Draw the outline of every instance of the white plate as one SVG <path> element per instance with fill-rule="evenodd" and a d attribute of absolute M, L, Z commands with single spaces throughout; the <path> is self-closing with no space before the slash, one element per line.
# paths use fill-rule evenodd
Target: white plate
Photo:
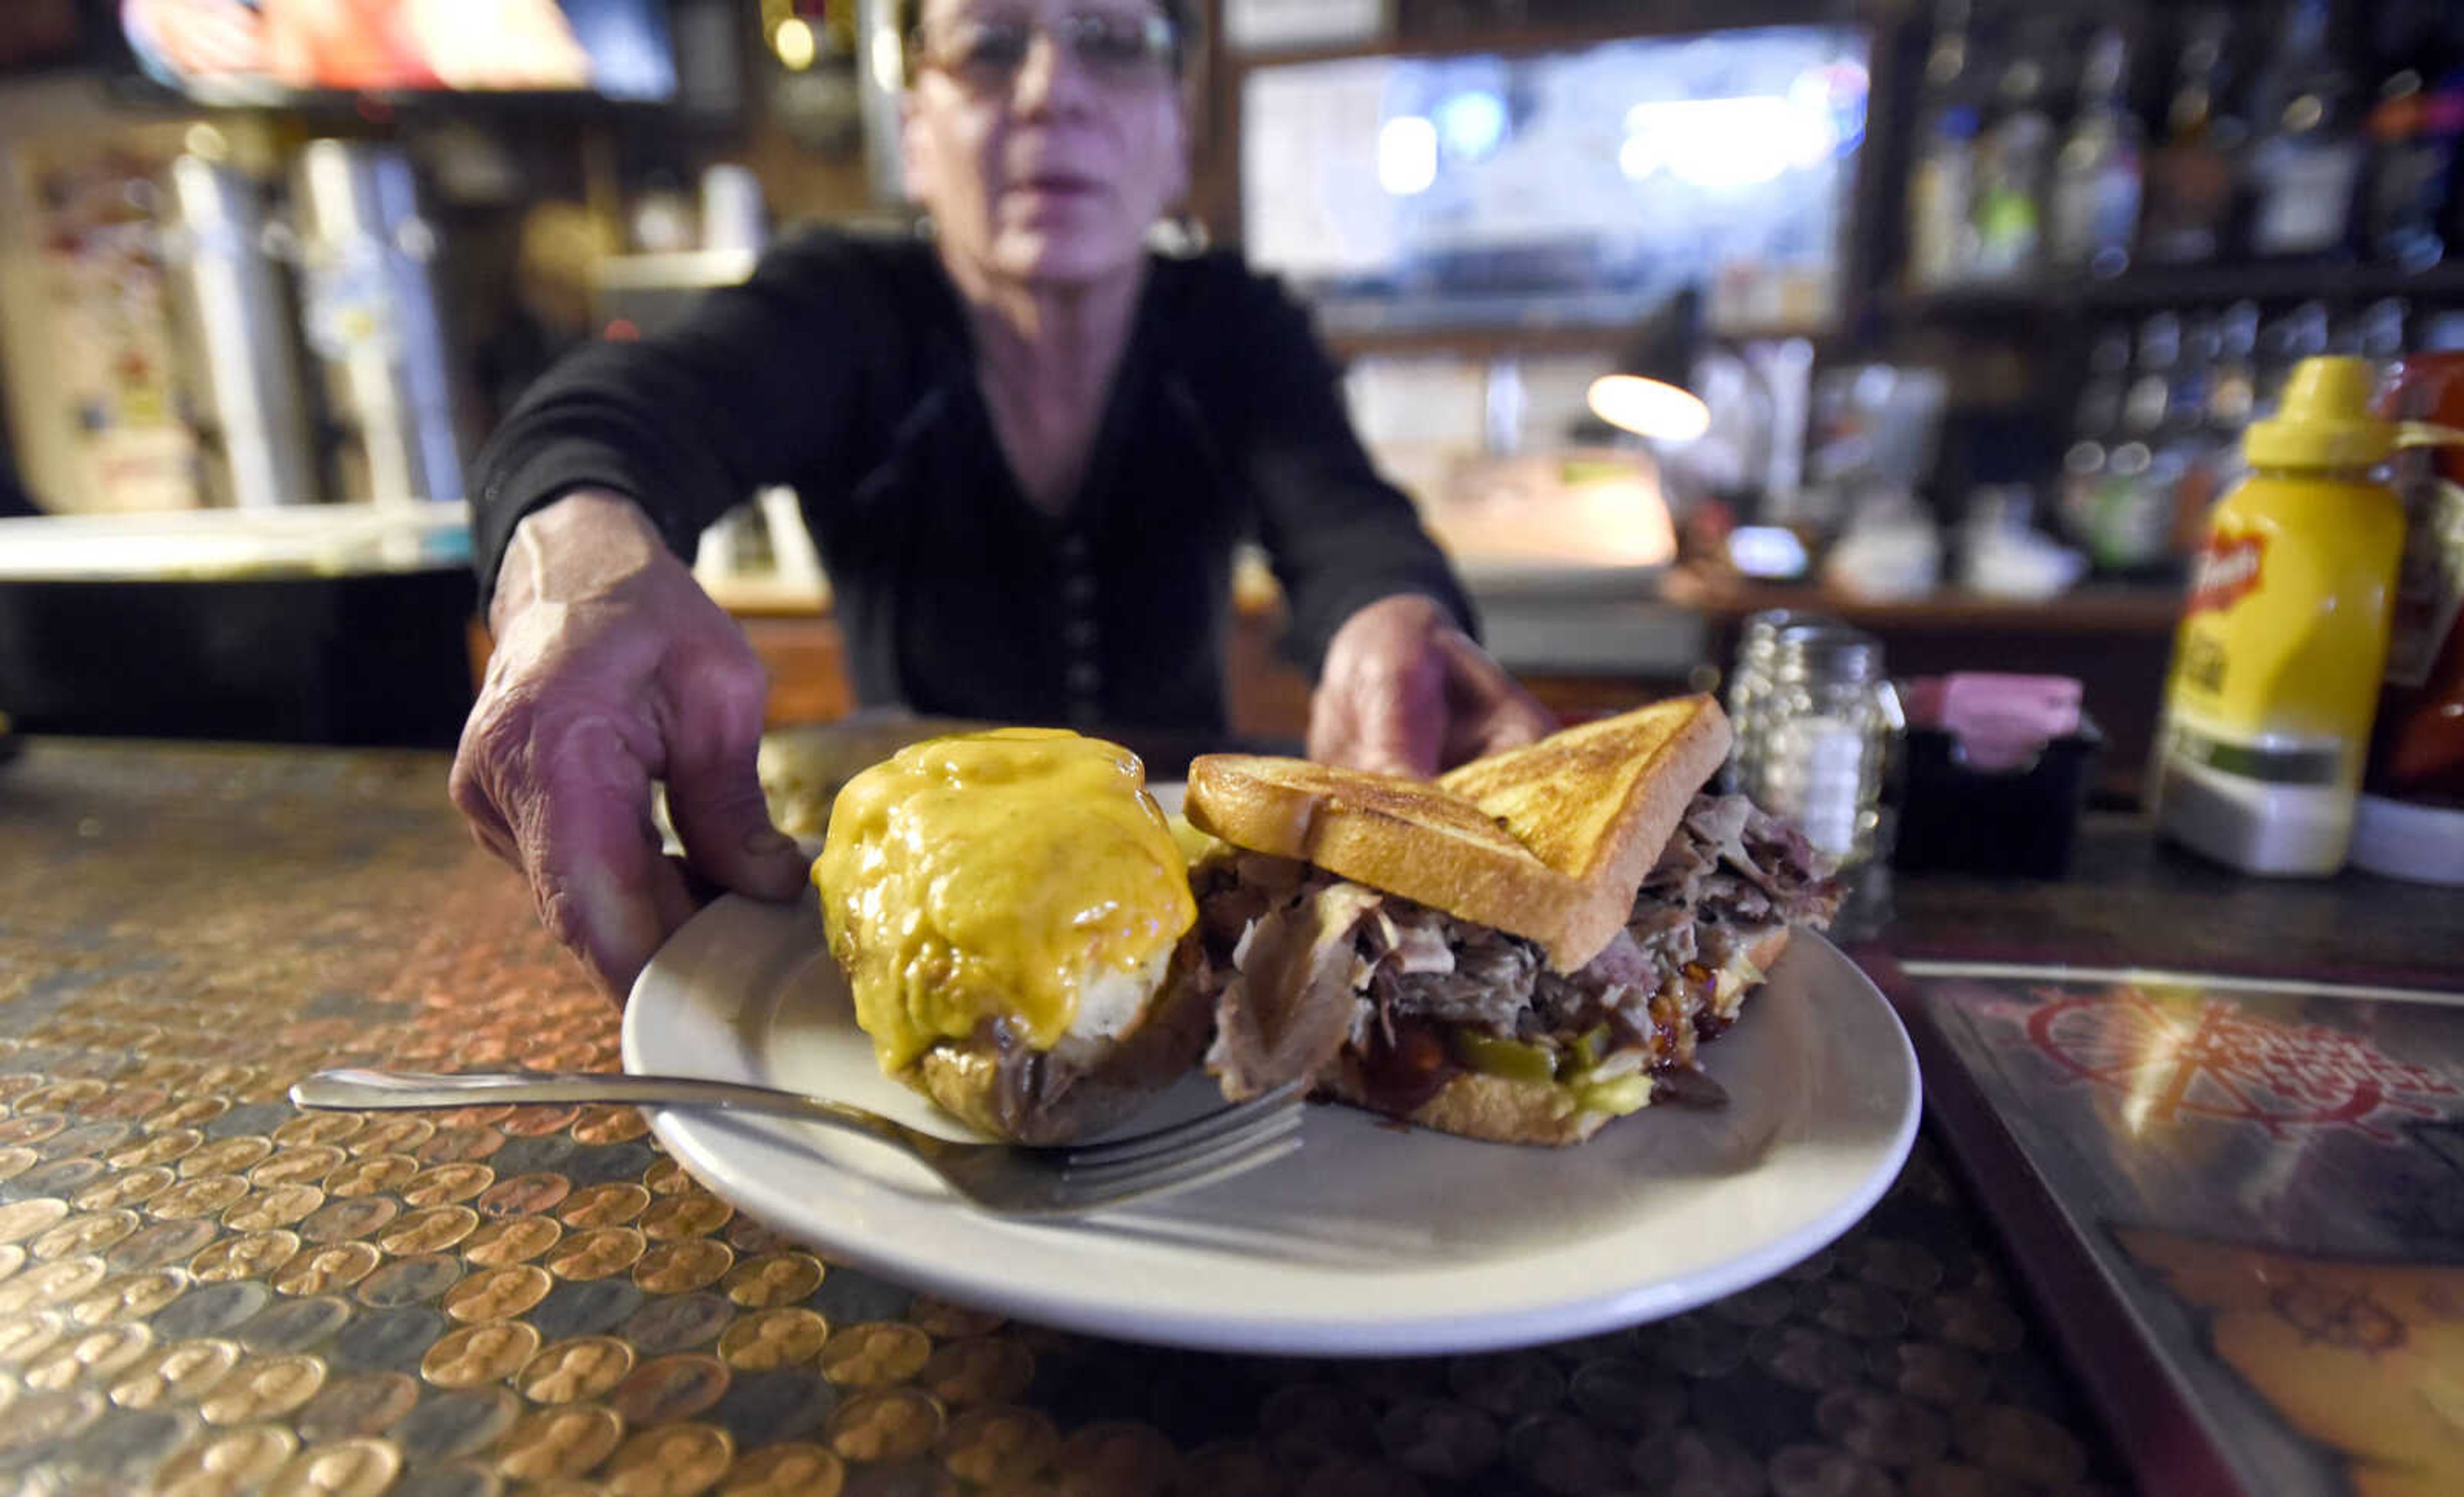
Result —
<path fill-rule="evenodd" d="M 1396 1126 L 1345 1107 L 1312 1107 L 1297 1155 L 1215 1185 L 1064 1222 L 1008 1221 L 964 1206 L 917 1163 L 888 1146 L 805 1123 L 687 1112 L 652 1112 L 656 1134 L 694 1175 L 752 1217 L 845 1261 L 918 1290 L 1035 1323 L 1149 1343 L 1249 1353 L 1401 1355 L 1485 1350 L 1563 1339 L 1674 1314 L 1751 1286 L 1804 1260 L 1859 1220 L 1898 1175 L 1919 1117 L 1919 1082 L 1908 1040 L 1879 991 L 1827 941 L 1798 938 L 1729 1034 L 1704 1049 L 1705 1066 L 1733 1099 L 1721 1110 L 1647 1109 L 1568 1151 L 1489 1145 Z M 913 1092 L 881 1075 L 825 942 L 816 899 L 787 907 L 727 896 L 702 912 L 660 951 L 636 985 L 624 1018 L 623 1055 L 627 1068 L 771 1084 L 838 1097 L 957 1137 L 965 1131 Z M 1204 1078 L 1191 1077 L 1133 1127 L 1221 1105 Z"/>

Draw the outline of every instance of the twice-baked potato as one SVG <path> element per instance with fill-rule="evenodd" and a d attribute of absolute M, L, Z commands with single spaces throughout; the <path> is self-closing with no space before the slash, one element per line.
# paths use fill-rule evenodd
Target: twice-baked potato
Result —
<path fill-rule="evenodd" d="M 1144 765 L 1126 748 L 1058 730 L 1001 729 L 917 743 L 854 777 L 837 794 L 815 872 L 830 943 L 882 1068 L 981 1130 L 1026 1143 L 1056 1144 L 1105 1131 L 1194 1067 L 1211 1033 L 1212 998 L 1193 931 L 1197 914 L 1180 848 L 1144 783 Z"/>

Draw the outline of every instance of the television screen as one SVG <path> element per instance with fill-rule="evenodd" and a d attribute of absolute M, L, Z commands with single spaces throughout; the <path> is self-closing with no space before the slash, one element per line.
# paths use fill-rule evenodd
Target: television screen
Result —
<path fill-rule="evenodd" d="M 155 80 L 205 104 L 261 104 L 313 93 L 572 93 L 633 101 L 666 101 L 675 94 L 676 80 L 665 0 L 118 0 L 121 31 L 139 66 Z"/>
<path fill-rule="evenodd" d="M 1328 330 L 1550 320 L 1572 325 L 1627 324 L 1684 286 L 1707 287 L 1714 326 L 1825 322 L 1834 309 L 1836 271 L 1868 101 L 1867 38 L 1850 27 L 1787 26 L 1632 38 L 1541 54 L 1343 57 L 1279 63 L 1247 71 L 1241 117 L 1243 235 L 1250 257 L 1310 295 Z"/>

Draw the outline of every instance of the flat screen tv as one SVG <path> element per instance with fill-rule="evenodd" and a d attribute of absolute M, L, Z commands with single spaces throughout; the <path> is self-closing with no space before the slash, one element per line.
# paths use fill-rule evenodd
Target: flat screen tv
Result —
<path fill-rule="evenodd" d="M 133 65 L 154 82 L 201 104 L 244 106 L 292 103 L 323 96 L 564 96 L 647 103 L 670 101 L 676 94 L 676 69 L 666 0 L 104 0 L 114 13 L 113 38 L 122 43 Z"/>
<path fill-rule="evenodd" d="M 1687 285 L 1708 288 L 1710 320 L 1719 327 L 1825 324 L 1836 312 L 1837 267 L 1867 112 L 1869 42 L 1859 28 L 1825 25 L 1760 27 L 1685 35 L 1640 36 L 1529 54 L 1336 57 L 1273 63 L 1245 72 L 1241 117 L 1243 239 L 1250 257 L 1309 294 L 1327 330 L 1537 322 L 1626 326 Z"/>

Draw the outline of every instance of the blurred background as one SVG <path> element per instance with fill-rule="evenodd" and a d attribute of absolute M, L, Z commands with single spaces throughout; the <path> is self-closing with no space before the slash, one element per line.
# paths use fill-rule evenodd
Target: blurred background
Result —
<path fill-rule="evenodd" d="M 2188 564 L 2209 504 L 2233 480 L 2237 436 L 2302 355 L 2349 351 L 2384 361 L 2464 342 L 2464 273 L 2447 250 L 2464 225 L 2464 12 L 2425 0 L 2104 5 L 2097 0 L 1213 0 L 1192 80 L 1198 163 L 1185 216 L 1157 230 L 1164 249 L 1236 245 L 1313 304 L 1364 436 L 1472 580 L 1498 655 L 1569 715 L 1716 680 L 1749 614 L 1817 606 L 1878 634 L 1904 674 L 1991 665 L 2079 677 L 2110 739 L 2102 794 L 2135 794 Z M 590 339 L 641 337 L 804 224 L 909 225 L 892 146 L 900 44 L 890 0 L 541 0 L 459 5 L 345 0 L 8 0 L 0 23 L 0 703 L 21 731 L 450 744 L 486 647 L 467 569 L 464 467 L 495 421 L 550 362 Z M 849 708 L 824 578 L 782 494 L 755 495 L 706 540 L 697 569 L 774 665 L 778 723 L 827 720 Z M 1235 647 L 1236 711 L 1244 733 L 1296 734 L 1308 688 L 1279 657 L 1272 583 L 1252 567 Z"/>

